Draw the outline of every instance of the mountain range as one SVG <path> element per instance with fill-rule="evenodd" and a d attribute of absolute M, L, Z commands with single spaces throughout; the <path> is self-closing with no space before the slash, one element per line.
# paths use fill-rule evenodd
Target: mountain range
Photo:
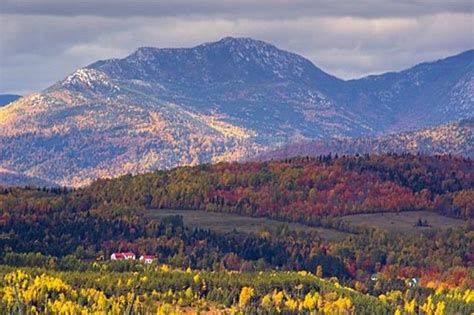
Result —
<path fill-rule="evenodd" d="M 429 155 L 440 155 L 448 153 L 461 156 L 474 158 L 474 117 L 457 122 L 444 124 L 429 128 L 407 132 L 390 134 L 376 137 L 348 138 L 321 140 L 313 140 L 287 144 L 277 149 L 264 152 L 255 159 L 260 160 L 283 159 L 298 156 L 313 156 L 333 154 L 351 155 L 360 154 L 410 153 L 414 154 L 419 153 Z"/>
<path fill-rule="evenodd" d="M 161 49 L 148 47 L 140 48 L 125 58 L 102 60 L 80 69 L 41 92 L 26 96 L 0 109 L 0 166 L 26 176 L 42 178 L 60 185 L 81 186 L 98 177 L 112 177 L 127 173 L 137 173 L 183 165 L 246 159 L 286 143 L 318 139 L 371 137 L 433 126 L 472 117 L 474 110 L 474 50 L 433 62 L 420 64 L 407 70 L 345 81 L 324 72 L 307 59 L 258 40 L 228 37 L 219 41 L 190 48 Z"/>
<path fill-rule="evenodd" d="M 0 186 L 6 186 L 4 187 L 13 186 L 17 186 L 24 187 L 22 186 L 33 187 L 58 187 L 55 183 L 39 178 L 22 174 L 11 170 L 0 167 Z"/>
<path fill-rule="evenodd" d="M 15 101 L 21 97 L 20 95 L 10 94 L 0 94 L 0 107 L 8 104 Z"/>

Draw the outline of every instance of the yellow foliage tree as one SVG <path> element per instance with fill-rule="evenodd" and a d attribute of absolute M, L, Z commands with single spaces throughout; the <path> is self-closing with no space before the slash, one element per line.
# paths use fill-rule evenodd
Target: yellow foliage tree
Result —
<path fill-rule="evenodd" d="M 261 305 L 266 309 L 268 310 L 271 309 L 272 305 L 272 298 L 270 294 L 266 294 L 262 299 Z"/>
<path fill-rule="evenodd" d="M 284 294 L 283 291 L 280 291 L 276 290 L 273 292 L 273 296 L 272 296 L 275 308 L 278 310 L 276 311 L 280 311 L 283 303 Z"/>
<path fill-rule="evenodd" d="M 240 294 L 239 299 L 239 306 L 243 308 L 244 307 L 248 305 L 250 301 L 254 294 L 254 289 L 250 287 L 243 287 Z"/>
<path fill-rule="evenodd" d="M 288 309 L 293 311 L 298 309 L 298 301 L 290 297 L 285 302 L 285 307 Z"/>
<path fill-rule="evenodd" d="M 428 315 L 432 315 L 433 313 L 434 305 L 432 301 L 432 297 L 433 296 L 429 295 L 426 302 L 421 306 L 421 309 Z"/>
<path fill-rule="evenodd" d="M 441 301 L 437 303 L 436 310 L 435 309 L 434 315 L 444 315 L 445 313 L 445 303 L 442 301 Z"/>
<path fill-rule="evenodd" d="M 415 299 L 412 299 L 410 302 L 406 301 L 405 300 L 404 307 L 404 311 L 408 314 L 414 314 L 415 312 L 416 303 Z"/>
<path fill-rule="evenodd" d="M 306 294 L 303 303 L 303 307 L 309 310 L 310 311 L 316 310 L 317 308 L 318 302 L 320 298 L 320 295 L 316 292 L 315 291 L 312 295 L 311 292 Z"/>

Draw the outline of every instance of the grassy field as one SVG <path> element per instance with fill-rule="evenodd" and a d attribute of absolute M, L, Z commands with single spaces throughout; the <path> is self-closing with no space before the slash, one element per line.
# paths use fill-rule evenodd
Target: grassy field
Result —
<path fill-rule="evenodd" d="M 390 232 L 414 233 L 434 228 L 462 227 L 466 226 L 466 222 L 462 220 L 450 218 L 431 212 L 425 211 L 409 211 L 411 212 L 391 213 L 385 213 L 363 214 L 351 215 L 342 217 L 342 219 L 356 225 L 381 228 Z M 426 220 L 429 226 L 423 227 L 414 226 L 419 219 Z"/>
<path fill-rule="evenodd" d="M 263 228 L 267 228 L 274 231 L 286 225 L 290 230 L 317 231 L 324 240 L 333 241 L 339 241 L 349 234 L 329 228 L 313 227 L 296 223 L 287 223 L 275 220 L 264 218 L 254 218 L 225 213 L 218 213 L 194 210 L 174 210 L 162 209 L 160 210 L 148 210 L 146 215 L 150 218 L 158 218 L 173 215 L 178 215 L 183 216 L 184 225 L 191 227 L 198 227 L 224 233 L 233 231 L 234 229 L 239 232 L 250 233 L 257 233 Z M 344 216 L 341 219 L 355 225 L 380 228 L 389 232 L 406 233 L 415 233 L 435 228 L 464 227 L 467 223 L 462 220 L 445 217 L 435 213 L 426 211 L 410 211 L 412 212 L 361 214 Z M 419 219 L 426 220 L 429 226 L 418 227 L 414 225 Z"/>
<path fill-rule="evenodd" d="M 158 218 L 173 215 L 179 215 L 183 216 L 184 224 L 190 227 L 198 227 L 212 230 L 218 232 L 230 232 L 235 229 L 239 232 L 252 233 L 257 233 L 263 228 L 267 228 L 274 231 L 280 227 L 286 226 L 291 230 L 317 231 L 323 239 L 330 241 L 337 241 L 342 239 L 349 234 L 332 229 L 313 227 L 295 223 L 287 223 L 265 218 L 256 218 L 248 217 L 225 213 L 218 213 L 193 210 L 151 210 L 147 211 L 147 216 L 151 218 Z"/>

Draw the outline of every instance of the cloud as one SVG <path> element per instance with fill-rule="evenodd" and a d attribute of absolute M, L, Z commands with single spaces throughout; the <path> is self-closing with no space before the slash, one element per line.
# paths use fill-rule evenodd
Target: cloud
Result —
<path fill-rule="evenodd" d="M 1 5 L 0 26 L 2 33 L 0 40 L 0 92 L 27 93 L 44 89 L 76 69 L 100 59 L 123 57 L 142 46 L 167 47 L 191 47 L 205 42 L 214 41 L 226 36 L 242 36 L 251 37 L 273 43 L 280 48 L 301 54 L 329 73 L 348 79 L 370 74 L 402 69 L 420 62 L 445 57 L 473 47 L 473 14 L 469 9 L 470 1 L 398 1 L 378 0 L 344 1 L 334 0 L 312 1 L 271 1 L 199 1 L 200 6 L 195 5 L 196 1 L 127 1 L 123 0 L 107 1 L 69 1 L 38 0 L 24 1 L 3 0 Z"/>
<path fill-rule="evenodd" d="M 245 17 L 260 18 L 272 18 L 319 16 L 347 16 L 370 17 L 405 16 L 418 16 L 428 14 L 452 12 L 456 13 L 469 12 L 472 8 L 472 2 L 468 0 L 357 0 L 352 1 L 342 0 L 240 0 L 160 0 L 156 1 L 150 0 L 83 0 L 79 1 L 49 0 L 2 0 L 1 8 L 3 13 L 67 16 L 83 15 L 117 17 L 142 16 L 171 17 L 190 15 L 197 15 L 239 18 Z"/>

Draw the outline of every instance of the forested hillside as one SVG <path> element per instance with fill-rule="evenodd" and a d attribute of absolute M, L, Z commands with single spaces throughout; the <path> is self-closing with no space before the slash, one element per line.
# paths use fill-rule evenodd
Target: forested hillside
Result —
<path fill-rule="evenodd" d="M 76 310 L 120 310 L 133 308 L 134 312 L 144 314 L 158 308 L 165 314 L 202 311 L 221 311 L 308 313 L 316 311 L 332 314 L 336 312 L 392 314 L 398 310 L 411 314 L 423 310 L 431 311 L 440 310 L 465 313 L 474 310 L 473 293 L 469 290 L 474 284 L 472 248 L 472 231 L 461 229 L 449 229 L 445 231 L 433 231 L 412 236 L 387 234 L 382 231 L 355 229 L 354 234 L 339 243 L 325 242 L 315 233 L 294 232 L 284 229 L 274 232 L 263 230 L 257 236 L 235 233 L 221 234 L 184 227 L 180 217 L 166 217 L 159 221 L 147 219 L 140 211 L 114 207 L 98 209 L 87 205 L 90 197 L 77 192 L 7 188 L 0 195 L 1 222 L 1 263 L 10 267 L 1 267 L 0 309 L 7 312 L 23 309 L 57 312 L 61 309 Z M 136 253 L 154 255 L 156 262 L 149 267 L 137 262 L 107 262 L 109 255 L 117 251 L 132 251 Z M 416 278 L 420 283 L 412 288 L 410 280 Z M 282 269 L 288 272 L 271 272 L 276 269 Z M 171 271 L 169 265 L 182 270 Z M 64 294 L 64 298 L 55 298 L 60 294 Z M 22 293 L 15 297 L 15 290 Z"/>
<path fill-rule="evenodd" d="M 345 154 L 349 155 L 362 154 L 379 154 L 396 153 L 401 154 L 406 153 L 430 155 L 443 154 L 449 153 L 453 155 L 458 155 L 474 158 L 474 117 L 457 122 L 455 122 L 403 133 L 397 133 L 375 137 L 349 138 L 343 138 L 320 140 L 305 141 L 287 144 L 275 150 L 271 150 L 262 154 L 257 157 L 258 160 L 282 159 L 297 156 L 317 156 L 323 154 Z"/>
<path fill-rule="evenodd" d="M 321 156 L 316 158 L 302 157 L 278 161 L 238 163 L 224 163 L 191 167 L 184 167 L 165 172 L 161 171 L 137 176 L 126 176 L 113 180 L 99 180 L 84 191 L 90 194 L 98 205 L 108 205 L 112 204 L 156 208 L 200 209 L 212 211 L 225 211 L 250 216 L 262 216 L 318 225 L 321 217 L 363 213 L 390 211 L 431 210 L 449 216 L 464 218 L 471 218 L 473 214 L 474 183 L 473 162 L 468 158 L 443 156 L 384 155 L 376 156 L 341 157 Z"/>
<path fill-rule="evenodd" d="M 115 267 L 111 265 L 96 263 L 85 272 L 71 271 L 62 271 L 40 268 L 13 269 L 8 267 L 0 269 L 0 288 L 4 293 L 0 305 L 0 311 L 5 314 L 24 312 L 30 314 L 87 314 L 92 311 L 99 313 L 128 314 L 164 314 L 168 315 L 189 314 L 370 314 L 461 314 L 469 314 L 473 309 L 472 301 L 474 294 L 472 290 L 453 288 L 435 290 L 416 288 L 409 289 L 405 292 L 394 290 L 376 297 L 358 292 L 351 288 L 343 286 L 334 279 L 325 280 L 306 272 L 262 272 L 258 273 L 216 272 L 206 272 L 195 270 L 172 269 L 166 265 L 144 268 L 140 264 L 130 265 L 131 271 L 123 272 L 111 271 L 105 272 L 100 268 Z"/>
<path fill-rule="evenodd" d="M 471 290 L 474 285 L 472 240 L 473 176 L 471 159 L 445 156 L 441 157 L 384 155 L 386 156 L 300 158 L 283 161 L 221 164 L 179 168 L 170 171 L 98 181 L 89 187 L 77 190 L 24 188 L 0 188 L 0 276 L 0 310 L 8 313 L 35 308 L 38 313 L 57 312 L 61 306 L 72 310 L 134 310 L 137 314 L 159 311 L 165 314 L 202 311 L 207 312 L 320 313 L 331 314 L 337 312 L 391 314 L 398 312 L 407 314 L 437 312 L 468 314 L 474 310 L 474 297 Z M 315 231 L 294 231 L 285 226 L 274 230 L 261 229 L 256 233 L 231 232 L 221 233 L 186 226 L 181 216 L 148 217 L 144 214 L 166 207 L 223 211 L 250 216 L 264 216 L 338 229 L 346 232 L 347 237 L 337 241 L 325 240 Z M 422 209 L 465 219 L 465 227 L 422 230 L 414 234 L 389 233 L 373 228 L 357 227 L 338 219 L 339 214 L 381 211 L 406 211 Z M 131 251 L 139 255 L 150 254 L 155 260 L 150 266 L 134 261 L 109 261 L 110 254 L 120 251 Z"/>

